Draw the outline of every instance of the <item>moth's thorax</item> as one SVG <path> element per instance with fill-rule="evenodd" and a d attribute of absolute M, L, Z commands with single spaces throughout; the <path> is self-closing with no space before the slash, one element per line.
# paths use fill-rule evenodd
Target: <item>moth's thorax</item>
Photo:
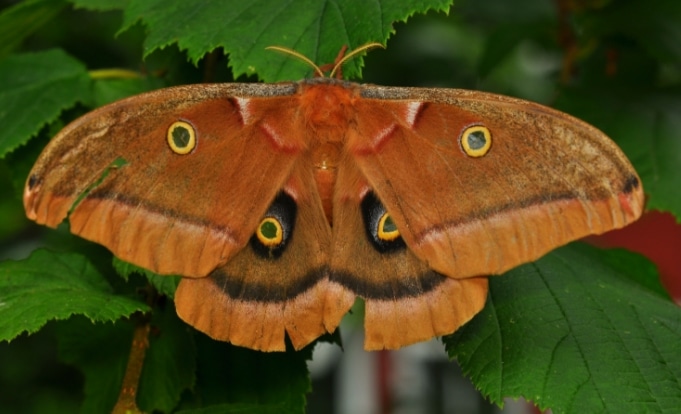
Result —
<path fill-rule="evenodd" d="M 299 101 L 301 113 L 304 117 L 309 128 L 316 129 L 320 129 L 332 131 L 345 126 L 354 116 L 353 108 L 355 100 L 355 88 L 351 88 L 341 84 L 330 83 L 308 84 L 303 83 L 300 90 Z"/>
<path fill-rule="evenodd" d="M 308 142 L 314 168 L 314 176 L 327 219 L 332 224 L 332 218 L 333 193 L 337 177 L 337 170 L 342 154 L 348 126 L 354 124 L 356 93 L 356 89 L 340 83 L 314 83 L 301 85 L 300 101 L 301 115 L 305 118 L 306 130 L 309 135 Z"/>

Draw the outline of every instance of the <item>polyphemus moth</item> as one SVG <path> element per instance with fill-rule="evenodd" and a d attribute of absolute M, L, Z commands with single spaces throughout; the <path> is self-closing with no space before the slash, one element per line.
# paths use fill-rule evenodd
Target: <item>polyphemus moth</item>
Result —
<path fill-rule="evenodd" d="M 488 288 L 487 276 L 499 274 L 575 239 L 625 226 L 641 215 L 645 198 L 639 177 L 621 150 L 599 130 L 564 113 L 527 101 L 475 91 L 437 88 L 388 87 L 350 83 L 329 76 L 276 84 L 201 84 L 168 88 L 128 98 L 88 113 L 63 129 L 46 147 L 27 178 L 23 202 L 29 218 L 55 228 L 68 215 L 72 232 L 107 247 L 120 258 L 159 273 L 184 275 L 174 298 L 180 318 L 214 338 L 261 351 L 284 351 L 286 335 L 296 350 L 336 328 L 358 295 L 365 300 L 365 349 L 392 349 L 455 331 L 484 307 Z"/>

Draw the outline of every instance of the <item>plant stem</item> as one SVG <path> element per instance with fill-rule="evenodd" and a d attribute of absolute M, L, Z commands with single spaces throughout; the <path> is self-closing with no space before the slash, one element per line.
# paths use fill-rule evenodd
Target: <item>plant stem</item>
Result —
<path fill-rule="evenodd" d="M 148 336 L 150 329 L 150 324 L 146 321 L 137 324 L 135 328 L 131 349 L 120 393 L 117 402 L 112 411 L 113 414 L 120 414 L 139 413 L 143 412 L 136 406 L 136 396 L 145 356 L 148 345 Z"/>

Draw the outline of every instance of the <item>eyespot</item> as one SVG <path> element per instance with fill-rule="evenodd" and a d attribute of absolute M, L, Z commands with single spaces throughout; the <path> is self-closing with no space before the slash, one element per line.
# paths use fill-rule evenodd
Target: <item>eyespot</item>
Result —
<path fill-rule="evenodd" d="M 389 213 L 385 212 L 380 218 L 378 223 L 377 230 L 377 237 L 384 241 L 392 241 L 400 237 L 400 233 L 391 217 Z"/>
<path fill-rule="evenodd" d="M 362 201 L 360 206 L 364 223 L 367 238 L 375 249 L 381 253 L 388 253 L 404 249 L 406 246 L 397 227 L 392 218 L 383 205 L 378 199 L 373 192 L 369 192 Z"/>
<path fill-rule="evenodd" d="M 283 231 L 281 223 L 275 217 L 264 217 L 255 233 L 258 239 L 264 246 L 272 248 L 278 246 L 283 240 Z"/>
<path fill-rule="evenodd" d="M 168 128 L 167 135 L 167 141 L 172 151 L 178 154 L 183 155 L 190 153 L 195 148 L 197 143 L 195 129 L 191 124 L 183 121 L 176 121 Z"/>
<path fill-rule="evenodd" d="M 276 197 L 263 217 L 250 240 L 250 245 L 254 252 L 259 256 L 266 259 L 276 259 L 280 257 L 285 250 L 292 235 L 294 230 L 297 211 L 297 207 L 293 198 L 284 192 L 280 192 Z"/>
<path fill-rule="evenodd" d="M 488 128 L 480 125 L 476 125 L 466 128 L 462 133 L 460 139 L 461 146 L 463 150 L 468 156 L 477 158 L 486 155 L 491 148 L 492 140 L 491 134 Z"/>

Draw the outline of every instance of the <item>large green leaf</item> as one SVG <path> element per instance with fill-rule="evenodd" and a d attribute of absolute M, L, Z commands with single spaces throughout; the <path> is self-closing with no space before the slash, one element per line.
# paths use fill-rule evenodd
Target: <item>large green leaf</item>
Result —
<path fill-rule="evenodd" d="M 139 21 L 147 26 L 149 36 L 145 42 L 145 55 L 176 42 L 182 50 L 186 50 L 190 59 L 196 63 L 208 52 L 221 47 L 230 55 L 230 64 L 235 76 L 256 74 L 265 81 L 296 80 L 311 72 L 309 67 L 294 59 L 263 50 L 268 46 L 284 46 L 295 50 L 320 65 L 333 62 L 341 47 L 347 46 L 351 49 L 372 41 L 384 43 L 393 31 L 393 22 L 404 20 L 415 13 L 422 13 L 428 10 L 447 10 L 452 0 L 416 0 L 408 2 L 397 0 L 384 0 L 369 2 L 362 0 L 333 1 L 329 0 L 289 0 L 274 2 L 265 0 L 247 1 L 206 1 L 199 5 L 193 2 L 175 2 L 169 3 L 165 0 L 131 0 L 125 11 L 124 29 Z M 360 58 L 347 63 L 345 69 L 346 77 L 357 77 L 362 63 Z"/>
<path fill-rule="evenodd" d="M 82 102 L 90 99 L 91 92 L 90 81 L 86 68 L 79 62 L 60 50 L 51 50 L 42 52 L 12 55 L 0 62 L 0 78 L 2 82 L 0 88 L 0 123 L 3 127 L 0 131 L 0 159 L 9 152 L 24 144 L 46 124 L 55 120 L 63 110 L 73 106 L 77 102 Z"/>
<path fill-rule="evenodd" d="M 82 255 L 70 253 L 55 253 L 45 250 L 36 250 L 29 258 L 19 261 L 8 261 L 0 262 L 0 340 L 11 340 L 23 332 L 32 333 L 41 328 L 47 321 L 57 319 L 66 319 L 75 314 L 84 315 L 92 321 L 113 321 L 138 311 L 145 311 L 149 308 L 142 302 L 124 296 L 116 295 L 102 274 Z"/>
<path fill-rule="evenodd" d="M 488 303 L 482 312 L 455 334 L 444 339 L 450 357 L 455 357 L 478 388 L 494 402 L 501 404 L 504 397 L 526 397 L 542 408 L 550 408 L 556 413 L 626 412 L 631 413 L 678 412 L 681 402 L 681 363 L 678 346 L 681 341 L 681 310 L 656 288 L 650 289 L 650 283 L 639 284 L 634 274 L 651 274 L 651 264 L 643 259 L 623 258 L 630 269 L 617 271 L 606 265 L 627 252 L 605 252 L 583 245 L 574 244 L 557 250 L 534 263 L 521 266 L 500 277 L 491 277 Z M 601 259 L 604 254 L 611 256 L 606 262 Z"/>

